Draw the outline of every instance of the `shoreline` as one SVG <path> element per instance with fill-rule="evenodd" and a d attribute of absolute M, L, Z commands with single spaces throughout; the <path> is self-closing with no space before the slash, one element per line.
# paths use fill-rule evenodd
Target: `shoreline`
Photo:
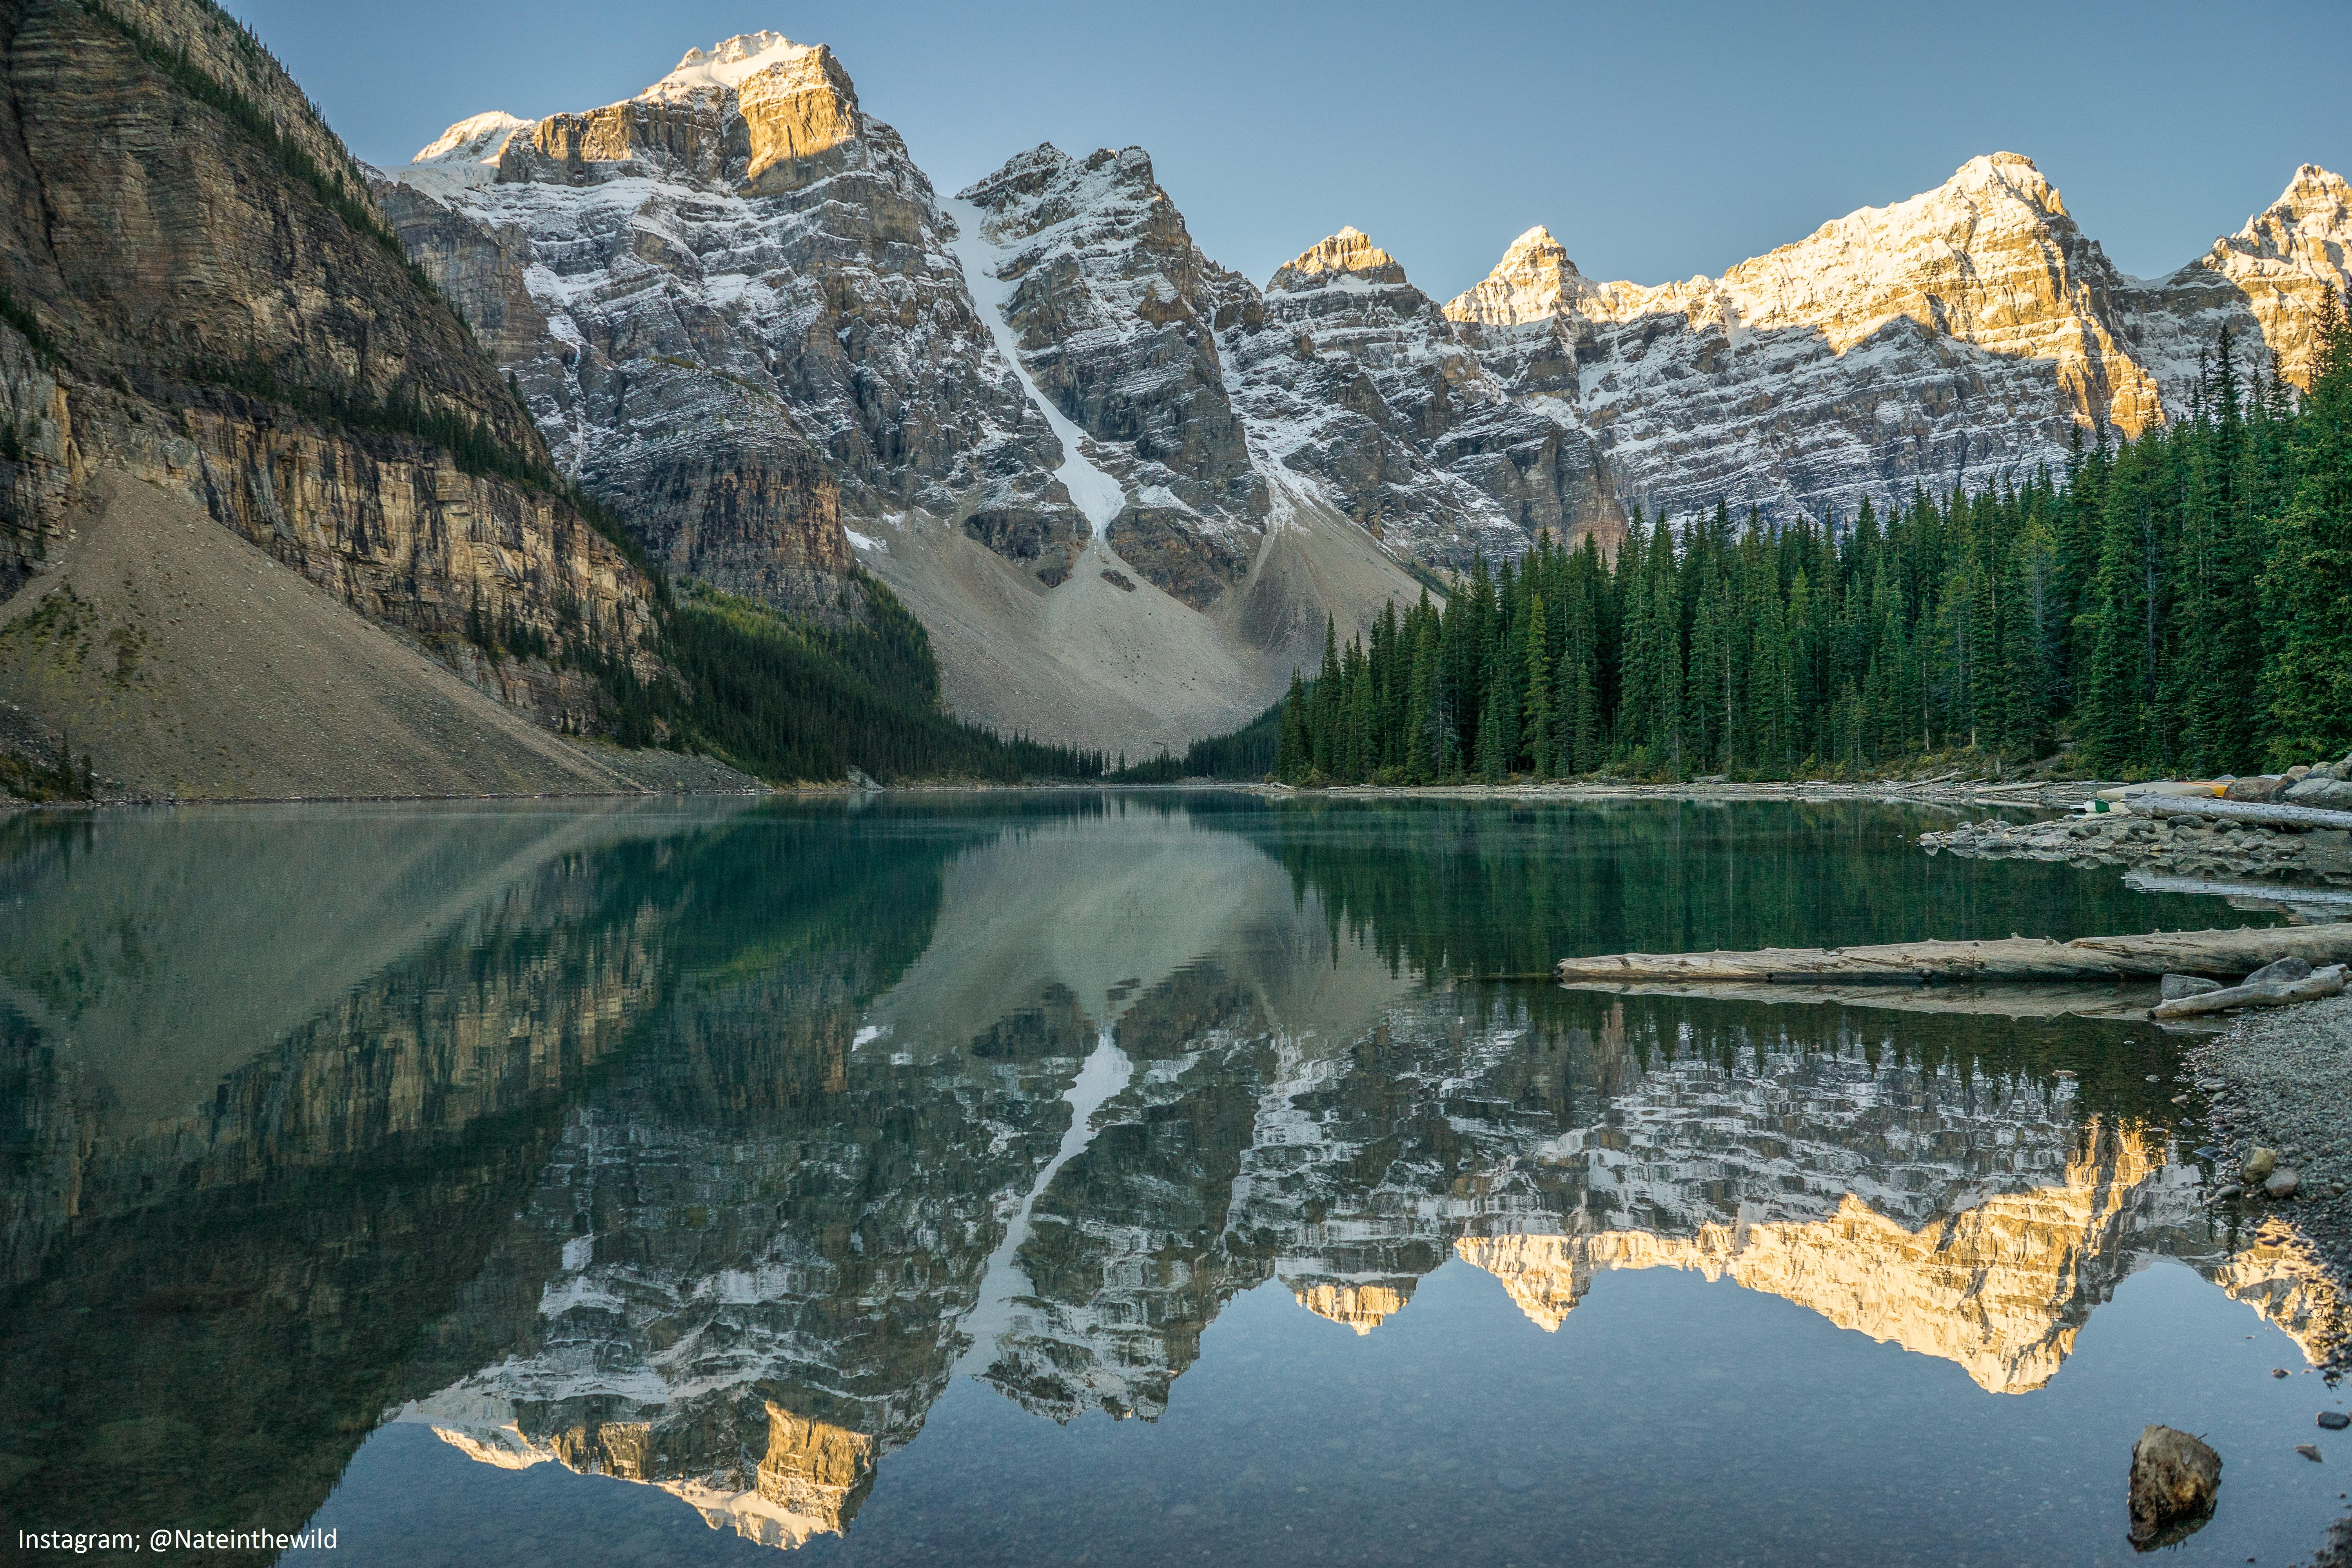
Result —
<path fill-rule="evenodd" d="M 2217 1181 L 2232 1183 L 2245 1156 L 2256 1146 L 2277 1150 L 2281 1164 L 2296 1170 L 2301 1184 L 2291 1200 L 2240 1198 L 2214 1205 L 2217 1213 L 2232 1210 L 2248 1228 L 2277 1221 L 2291 1233 L 2312 1270 L 2333 1289 L 2326 1324 L 2310 1349 L 2331 1397 L 2352 1369 L 2352 994 L 2248 1016 L 2184 1053 L 2194 1075 L 2221 1085 L 2209 1092 L 2208 1131 L 2223 1155 L 2215 1161 Z M 2352 1510 L 2336 1520 L 2309 1560 L 2309 1568 L 2352 1568 Z M 2321 1431 L 2315 1421 L 2293 1440 L 2320 1443 L 2338 1465 L 2345 1434 Z M 2333 1396 L 2314 1410 L 2339 1407 Z"/>
<path fill-rule="evenodd" d="M 1707 802 L 1822 802 L 1853 800 L 1955 807 L 1977 805 L 2028 810 L 2074 809 L 2109 782 L 2084 780 L 2001 785 L 1942 781 L 1851 783 L 1802 781 L 1754 783 L 1708 780 L 1673 784 L 1601 783 L 1394 786 L 1343 785 L 1307 787 L 1253 781 L 1203 779 L 1161 784 L 1128 784 L 1091 780 L 1041 781 L 1017 784 L 926 781 L 870 788 L 845 782 L 598 791 L 496 792 L 407 795 L 349 794 L 290 795 L 111 796 L 83 800 L 31 801 L 0 797 L 0 813 L 213 805 L 376 803 L 498 800 L 637 799 L 667 795 L 713 797 L 772 795 L 799 796 L 1113 791 L 1122 793 L 1231 793 L 1269 798 L 1498 800 L 1504 801 L 1676 799 Z"/>

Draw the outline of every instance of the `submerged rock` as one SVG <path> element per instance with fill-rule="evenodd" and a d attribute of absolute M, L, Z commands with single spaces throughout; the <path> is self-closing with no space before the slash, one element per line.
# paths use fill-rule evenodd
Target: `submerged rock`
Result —
<path fill-rule="evenodd" d="M 2352 1416 L 2341 1411 L 2324 1411 L 2317 1415 L 2317 1424 L 2321 1428 L 2330 1430 L 2342 1430 L 2352 1425 Z"/>
<path fill-rule="evenodd" d="M 2129 1482 L 2130 1540 L 2140 1551 L 2170 1544 L 2200 1530 L 2210 1519 L 2217 1498 L 2221 1462 L 2216 1451 L 2196 1436 L 2166 1426 L 2151 1425 L 2145 1428 L 2134 1448 Z"/>

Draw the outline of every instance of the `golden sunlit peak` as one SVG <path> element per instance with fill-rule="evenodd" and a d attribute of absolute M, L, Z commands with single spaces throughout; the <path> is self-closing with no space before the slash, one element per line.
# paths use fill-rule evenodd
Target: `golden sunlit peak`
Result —
<path fill-rule="evenodd" d="M 1407 1305 L 1408 1295 L 1389 1286 L 1324 1284 L 1293 1290 L 1296 1300 L 1318 1315 L 1350 1327 L 1360 1337 Z"/>

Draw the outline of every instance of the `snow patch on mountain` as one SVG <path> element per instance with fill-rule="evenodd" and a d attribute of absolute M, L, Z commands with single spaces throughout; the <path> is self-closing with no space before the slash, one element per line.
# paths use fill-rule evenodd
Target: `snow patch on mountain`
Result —
<path fill-rule="evenodd" d="M 496 164 L 508 141 L 518 132 L 524 131 L 535 123 L 499 110 L 464 119 L 449 126 L 439 137 L 418 151 L 411 162 L 415 164 L 458 162 Z"/>
<path fill-rule="evenodd" d="M 709 51 L 691 47 L 671 72 L 636 95 L 639 100 L 671 101 L 701 93 L 734 91 L 759 72 L 775 66 L 794 64 L 816 52 L 814 47 L 799 45 L 772 29 L 732 37 L 713 46 Z"/>
<path fill-rule="evenodd" d="M 948 246 L 960 261 L 966 285 L 1000 354 L 1013 368 L 1032 405 L 1042 414 L 1064 448 L 1065 461 L 1054 471 L 1092 526 L 1096 538 L 1101 538 L 1127 502 L 1124 488 L 1086 456 L 1083 432 L 1043 394 L 1021 356 L 1018 341 L 1003 314 L 1015 288 L 998 275 L 1004 253 L 983 236 L 984 215 L 969 201 L 952 200 L 941 205 L 956 222 L 959 237 Z"/>

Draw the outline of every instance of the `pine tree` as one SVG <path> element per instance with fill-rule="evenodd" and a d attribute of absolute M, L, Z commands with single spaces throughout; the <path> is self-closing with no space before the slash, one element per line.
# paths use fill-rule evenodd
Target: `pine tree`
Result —
<path fill-rule="evenodd" d="M 2275 651 L 2263 671 L 2262 692 L 2269 731 L 2269 754 L 2274 767 L 2339 754 L 2352 743 L 2352 327 L 2333 298 L 2322 314 L 2312 381 L 2295 422 L 2294 496 L 2272 531 L 2261 589 L 2266 619 L 2276 631 Z"/>
<path fill-rule="evenodd" d="M 1540 593 L 1530 594 L 1523 646 L 1525 695 L 1520 749 L 1531 773 L 1538 778 L 1553 776 L 1557 771 L 1552 718 L 1552 685 L 1544 602 Z"/>

